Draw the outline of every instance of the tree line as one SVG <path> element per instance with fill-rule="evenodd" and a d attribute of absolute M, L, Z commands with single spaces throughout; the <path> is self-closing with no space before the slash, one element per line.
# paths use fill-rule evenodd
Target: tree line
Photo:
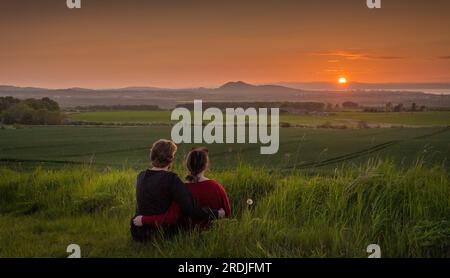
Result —
<path fill-rule="evenodd" d="M 280 112 L 288 112 L 289 110 L 308 111 L 324 111 L 326 107 L 325 103 L 317 102 L 208 102 L 203 104 L 203 109 L 207 109 L 213 107 L 223 110 L 227 108 L 235 108 L 239 107 L 244 109 L 251 108 L 280 108 Z M 176 106 L 177 108 L 180 107 L 186 108 L 190 110 L 194 109 L 194 103 L 183 103 Z"/>
<path fill-rule="evenodd" d="M 163 109 L 156 105 L 122 105 L 118 104 L 120 105 L 101 105 L 81 106 L 77 106 L 73 108 L 68 109 L 64 109 L 67 111 L 74 112 L 85 112 L 106 111 L 158 111 L 162 111 Z"/>
<path fill-rule="evenodd" d="M 60 108 L 57 102 L 46 97 L 41 99 L 20 99 L 9 96 L 5 97 L 0 97 L 0 121 L 4 124 L 16 124 L 39 125 L 54 125 L 63 123 L 65 117 Z"/>

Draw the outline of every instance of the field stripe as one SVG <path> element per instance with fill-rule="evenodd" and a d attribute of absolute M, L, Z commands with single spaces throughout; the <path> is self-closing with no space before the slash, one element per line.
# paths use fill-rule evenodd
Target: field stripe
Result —
<path fill-rule="evenodd" d="M 118 153 L 134 151 L 146 150 L 150 150 L 150 147 L 146 146 L 147 147 L 140 147 L 121 149 L 111 150 L 107 151 L 97 152 L 90 152 L 74 154 L 65 154 L 64 157 L 79 157 L 88 156 L 105 154 Z"/>
<path fill-rule="evenodd" d="M 79 165 L 86 165 L 90 164 L 95 165 L 102 165 L 106 166 L 115 165 L 119 165 L 117 164 L 109 164 L 93 162 L 94 163 L 89 163 L 85 161 L 80 161 L 60 160 L 48 160 L 30 159 L 26 159 L 6 158 L 0 158 L 0 163 L 37 163 L 58 164 Z"/>
<path fill-rule="evenodd" d="M 296 169 L 303 169 L 320 167 L 351 160 L 357 158 L 373 153 L 381 151 L 395 145 L 405 142 L 409 140 L 417 140 L 429 138 L 446 132 L 450 131 L 450 125 L 440 130 L 433 132 L 429 134 L 419 136 L 408 139 L 398 140 L 394 140 L 379 144 L 372 147 L 355 152 L 316 162 L 310 162 L 304 163 L 297 165 L 296 164 L 282 168 L 287 170 Z"/>
<path fill-rule="evenodd" d="M 450 131 L 450 126 L 448 126 L 444 128 L 435 132 L 428 134 L 415 137 L 412 139 L 424 139 L 437 135 Z"/>
<path fill-rule="evenodd" d="M 49 160 L 29 159 L 25 159 L 5 158 L 0 158 L 0 162 L 15 163 L 29 162 L 32 163 L 46 163 L 65 164 L 77 164 L 75 165 L 83 164 L 87 164 L 84 162 L 73 161 L 61 160 Z"/>
<path fill-rule="evenodd" d="M 353 159 L 385 149 L 400 142 L 400 140 L 394 140 L 377 145 L 370 148 L 347 154 L 335 157 L 317 162 L 309 162 L 296 165 L 295 164 L 290 166 L 284 167 L 284 169 L 301 169 L 319 167 L 328 165 Z"/>

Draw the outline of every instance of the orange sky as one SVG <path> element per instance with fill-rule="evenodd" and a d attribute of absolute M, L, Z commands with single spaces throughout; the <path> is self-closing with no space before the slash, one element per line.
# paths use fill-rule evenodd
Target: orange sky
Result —
<path fill-rule="evenodd" d="M 215 86 L 231 80 L 242 80 L 254 83 L 267 83 L 283 81 L 334 81 L 343 74 L 351 81 L 368 82 L 450 82 L 450 1 L 444 0 L 382 0 L 383 7 L 379 10 L 368 10 L 364 0 L 164 0 L 155 1 L 131 0 L 117 1 L 82 0 L 82 10 L 68 10 L 64 0 L 26 0 L 0 1 L 0 84 L 49 87 L 80 87 L 103 88 L 133 86 L 185 87 L 200 86 Z"/>

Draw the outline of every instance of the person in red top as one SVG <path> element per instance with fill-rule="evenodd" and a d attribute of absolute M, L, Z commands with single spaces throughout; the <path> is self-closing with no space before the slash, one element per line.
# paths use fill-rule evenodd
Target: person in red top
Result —
<path fill-rule="evenodd" d="M 206 177 L 205 173 L 208 167 L 209 161 L 208 150 L 205 148 L 195 148 L 188 153 L 186 160 L 186 166 L 190 173 L 187 177 L 187 181 L 186 186 L 194 198 L 197 207 L 208 207 L 212 209 L 223 210 L 226 218 L 231 216 L 231 209 L 228 197 L 223 186 L 217 182 Z M 179 225 L 185 225 L 187 221 L 182 216 L 181 210 L 178 204 L 173 203 L 166 213 L 159 215 L 153 215 L 137 216 L 133 221 L 136 226 L 144 226 L 159 227 Z M 191 220 L 190 224 L 202 230 L 209 228 L 211 222 L 207 220 Z"/>

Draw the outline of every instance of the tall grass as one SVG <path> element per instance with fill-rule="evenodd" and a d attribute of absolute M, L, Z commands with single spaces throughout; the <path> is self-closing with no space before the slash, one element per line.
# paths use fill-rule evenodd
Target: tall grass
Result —
<path fill-rule="evenodd" d="M 329 174 L 299 171 L 279 172 L 242 165 L 235 169 L 213 172 L 210 176 L 222 183 L 228 192 L 234 212 L 233 218 L 216 222 L 211 230 L 200 234 L 196 232 L 183 232 L 171 238 L 158 238 L 147 244 L 133 243 L 129 236 L 128 224 L 134 210 L 134 187 L 136 172 L 132 170 L 102 170 L 85 167 L 71 167 L 55 170 L 37 168 L 31 171 L 20 171 L 0 168 L 0 257 L 66 257 L 65 249 L 68 244 L 77 242 L 81 247 L 83 256 L 92 257 L 367 257 L 366 248 L 369 244 L 376 243 L 380 245 L 383 257 L 450 257 L 450 188 L 449 177 L 445 167 L 426 167 L 419 162 L 413 168 L 401 169 L 389 162 L 373 161 L 358 168 L 337 169 Z M 250 207 L 247 203 L 248 199 L 254 200 Z"/>

